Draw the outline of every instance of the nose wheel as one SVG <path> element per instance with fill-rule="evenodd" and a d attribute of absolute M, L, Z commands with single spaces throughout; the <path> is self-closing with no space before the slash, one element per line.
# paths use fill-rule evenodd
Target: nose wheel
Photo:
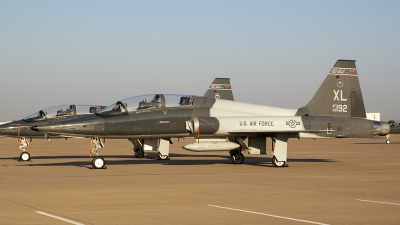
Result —
<path fill-rule="evenodd" d="M 26 151 L 26 149 L 29 145 L 29 143 L 27 139 L 25 137 L 21 137 L 20 139 L 19 137 L 20 143 L 19 149 L 22 150 L 22 154 L 21 152 L 20 157 L 18 160 L 19 161 L 32 161 L 31 158 L 30 154 Z"/>
<path fill-rule="evenodd" d="M 98 157 L 95 157 L 92 161 L 92 165 L 93 169 L 106 169 L 105 162 L 104 158 L 102 157 L 96 156 Z"/>
<path fill-rule="evenodd" d="M 18 161 L 32 161 L 29 153 L 27 152 L 22 152 L 20 155 L 20 157 Z"/>

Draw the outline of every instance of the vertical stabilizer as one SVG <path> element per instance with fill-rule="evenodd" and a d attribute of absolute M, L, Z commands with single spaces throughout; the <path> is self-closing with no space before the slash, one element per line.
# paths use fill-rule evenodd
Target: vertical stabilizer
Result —
<path fill-rule="evenodd" d="M 355 60 L 345 60 L 339 59 L 331 70 L 312 99 L 307 105 L 299 109 L 296 115 L 302 116 L 306 115 L 315 116 L 326 116 L 351 117 L 366 118 L 366 114 L 355 62 Z"/>
<path fill-rule="evenodd" d="M 205 93 L 204 96 L 205 97 L 216 98 L 228 100 L 232 100 L 233 101 L 234 99 L 231 86 L 230 83 L 230 78 L 215 78 L 213 82 Z"/>

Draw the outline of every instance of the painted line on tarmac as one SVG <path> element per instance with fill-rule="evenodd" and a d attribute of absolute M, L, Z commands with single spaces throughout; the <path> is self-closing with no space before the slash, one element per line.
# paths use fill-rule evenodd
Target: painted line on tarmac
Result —
<path fill-rule="evenodd" d="M 396 203 L 385 202 L 377 201 L 367 200 L 361 199 L 357 199 L 355 200 L 361 201 L 374 203 L 387 204 L 396 205 L 400 206 L 400 204 Z"/>
<path fill-rule="evenodd" d="M 220 206 L 214 205 L 209 205 L 207 206 L 213 207 L 225 209 L 236 211 L 243 212 L 260 215 L 266 216 L 283 219 L 295 221 L 300 222 L 308 223 L 312 224 L 325 225 L 330 225 L 328 224 L 311 221 L 298 219 L 287 217 L 280 216 L 276 215 L 268 214 L 257 212 L 244 210 L 231 208 L 227 207 Z"/>
<path fill-rule="evenodd" d="M 50 214 L 40 211 L 35 211 L 36 213 L 41 214 L 45 216 L 46 216 L 60 220 L 66 222 L 76 225 L 84 225 L 84 224 L 77 222 L 67 219 L 57 216 Z"/>

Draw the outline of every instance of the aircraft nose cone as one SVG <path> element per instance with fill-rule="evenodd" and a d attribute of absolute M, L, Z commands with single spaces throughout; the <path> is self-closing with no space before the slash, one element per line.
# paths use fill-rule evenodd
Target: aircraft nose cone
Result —
<path fill-rule="evenodd" d="M 0 136 L 2 136 L 15 135 L 17 131 L 16 129 L 17 128 L 11 127 L 8 125 L 0 125 Z"/>
<path fill-rule="evenodd" d="M 0 127 L 0 136 L 6 135 L 6 129 L 2 127 Z"/>

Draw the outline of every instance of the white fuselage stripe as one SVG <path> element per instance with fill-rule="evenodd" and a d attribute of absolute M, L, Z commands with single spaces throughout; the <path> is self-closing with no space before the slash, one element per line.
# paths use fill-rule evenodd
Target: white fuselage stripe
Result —
<path fill-rule="evenodd" d="M 244 210 L 231 208 L 219 206 L 213 205 L 209 205 L 207 206 L 213 207 L 225 209 L 236 211 L 243 212 L 260 215 L 266 216 L 283 219 L 295 221 L 307 223 L 313 224 L 324 225 L 328 225 L 328 224 L 311 221 L 298 219 L 287 217 L 280 216 L 269 214 Z"/>
<path fill-rule="evenodd" d="M 289 117 L 287 116 L 246 116 L 248 117 L 239 116 L 237 117 L 216 117 L 219 122 L 219 128 L 216 134 L 226 135 L 231 132 L 267 132 L 277 132 L 289 130 L 295 133 L 301 131 L 306 131 L 302 123 L 302 120 L 300 116 L 293 116 Z"/>
<path fill-rule="evenodd" d="M 69 223 L 76 225 L 84 225 L 84 224 L 77 222 L 67 219 L 57 216 L 50 214 L 40 211 L 35 211 L 36 213 L 46 216 L 53 218 Z"/>
<path fill-rule="evenodd" d="M 385 204 L 397 205 L 400 206 L 400 204 L 398 203 L 383 202 L 379 201 L 365 200 L 361 199 L 357 199 L 355 200 L 366 202 L 376 203 Z"/>
<path fill-rule="evenodd" d="M 220 99 L 216 99 L 214 104 L 210 110 L 210 116 L 213 117 L 236 116 L 249 116 L 253 115 L 266 116 L 294 116 L 299 109 L 289 109 L 260 105 L 252 104 Z"/>

